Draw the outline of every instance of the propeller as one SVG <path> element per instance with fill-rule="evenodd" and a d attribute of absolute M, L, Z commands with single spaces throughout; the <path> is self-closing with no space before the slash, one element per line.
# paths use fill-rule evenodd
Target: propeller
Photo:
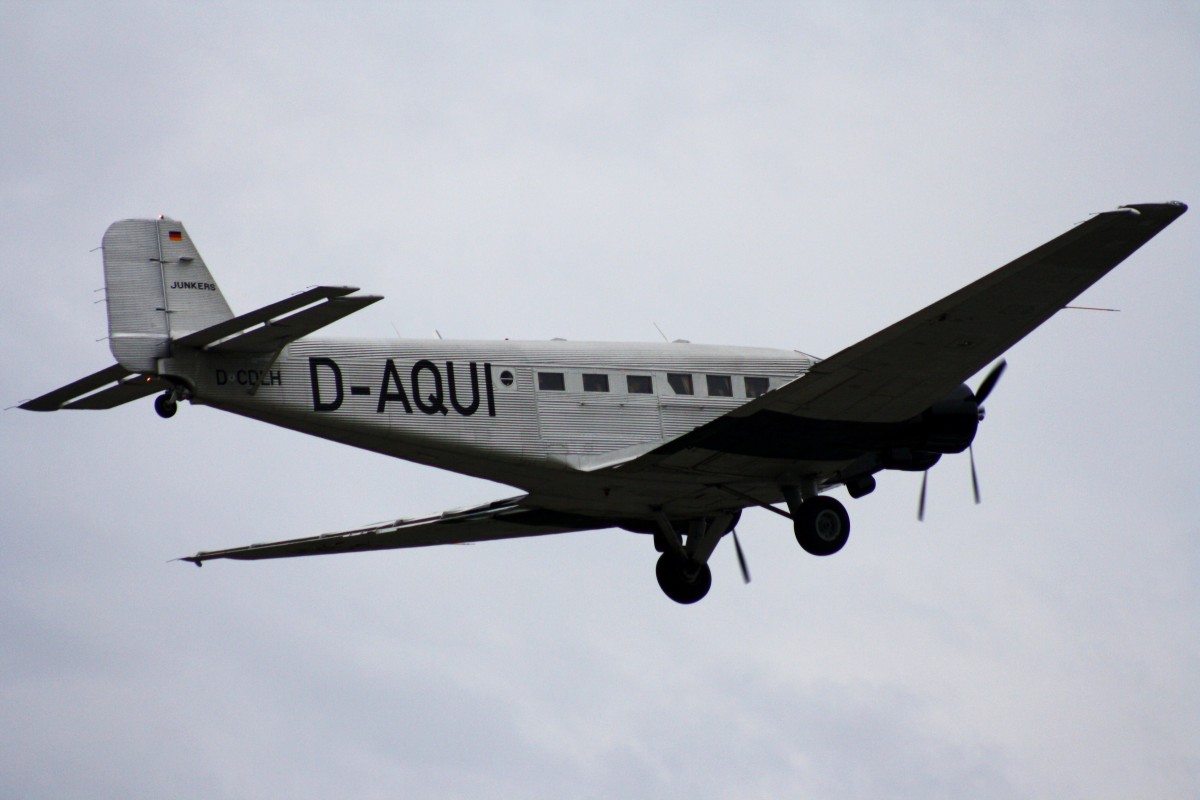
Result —
<path fill-rule="evenodd" d="M 975 464 L 973 456 L 973 446 L 969 446 L 968 450 L 970 463 L 972 483 L 974 496 L 974 501 L 976 505 L 979 505 L 981 501 L 980 491 Z"/>
<path fill-rule="evenodd" d="M 918 513 L 917 517 L 919 522 L 923 522 L 925 509 L 926 496 L 928 473 L 928 468 L 923 473 L 922 483 L 920 491 Z"/>
<path fill-rule="evenodd" d="M 751 581 L 746 560 L 735 530 L 731 531 L 737 557 L 744 581 L 747 584 Z"/>
<path fill-rule="evenodd" d="M 1001 360 L 988 374 L 981 383 L 975 394 L 977 404 L 981 406 L 995 387 L 1006 368 L 1006 360 Z"/>
<path fill-rule="evenodd" d="M 1006 360 L 1001 360 L 985 377 L 974 394 L 978 409 L 978 419 L 982 421 L 985 415 L 983 404 L 986 399 L 994 389 L 1006 368 Z M 981 496 L 976 466 L 973 455 L 973 444 L 968 444 L 968 450 L 974 499 L 976 505 L 980 504 Z M 924 517 L 928 474 L 928 468 L 923 474 L 918 507 L 918 521 L 923 521 Z"/>

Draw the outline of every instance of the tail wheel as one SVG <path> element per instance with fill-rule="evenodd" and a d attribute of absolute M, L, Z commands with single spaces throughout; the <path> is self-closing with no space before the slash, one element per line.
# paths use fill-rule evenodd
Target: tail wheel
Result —
<path fill-rule="evenodd" d="M 798 542 L 803 549 L 812 555 L 821 556 L 831 555 L 842 549 L 848 539 L 850 531 L 849 515 L 842 504 L 834 498 L 818 495 L 803 502 L 795 519 L 795 534 Z"/>
<path fill-rule="evenodd" d="M 692 604 L 703 598 L 710 590 L 712 581 L 711 570 L 707 564 L 696 564 L 670 552 L 664 552 L 658 560 L 656 567 L 656 576 L 661 589 L 671 599 L 680 604 Z"/>
<path fill-rule="evenodd" d="M 178 405 L 173 393 L 169 391 L 155 398 L 154 406 L 156 413 L 163 418 L 169 418 L 175 415 L 178 409 Z"/>

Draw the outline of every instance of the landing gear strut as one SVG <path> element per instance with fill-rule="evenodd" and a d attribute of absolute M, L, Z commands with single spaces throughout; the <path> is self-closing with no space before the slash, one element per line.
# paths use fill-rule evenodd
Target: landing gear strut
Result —
<path fill-rule="evenodd" d="M 154 404 L 155 410 L 158 415 L 164 419 L 174 416 L 178 409 L 178 405 L 174 391 L 168 391 L 163 394 L 156 397 Z"/>
<path fill-rule="evenodd" d="M 719 540 L 733 529 L 740 517 L 740 511 L 719 513 L 709 517 L 694 518 L 677 524 L 685 526 L 687 534 L 686 543 L 675 525 L 660 511 L 655 514 L 655 521 L 659 529 L 655 534 L 655 544 L 661 553 L 656 565 L 656 576 L 661 589 L 671 599 L 680 604 L 692 604 L 703 598 L 711 588 L 712 576 L 708 561 Z"/>

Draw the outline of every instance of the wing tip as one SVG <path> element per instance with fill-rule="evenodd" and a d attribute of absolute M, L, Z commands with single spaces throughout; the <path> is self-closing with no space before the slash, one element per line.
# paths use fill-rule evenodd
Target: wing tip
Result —
<path fill-rule="evenodd" d="M 18 404 L 16 407 L 20 409 L 41 412 L 47 412 L 61 410 L 61 404 L 49 403 L 41 400 L 41 397 Z"/>
<path fill-rule="evenodd" d="M 1180 216 L 1188 210 L 1187 204 L 1180 201 L 1169 201 L 1160 203 L 1142 203 L 1122 205 L 1110 213 L 1119 213 L 1134 214 L 1139 216 L 1162 217 L 1172 220 Z"/>

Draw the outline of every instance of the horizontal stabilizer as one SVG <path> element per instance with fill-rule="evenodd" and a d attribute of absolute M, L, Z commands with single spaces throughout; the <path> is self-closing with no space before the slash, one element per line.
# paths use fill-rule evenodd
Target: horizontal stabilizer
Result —
<path fill-rule="evenodd" d="M 270 353 L 339 319 L 384 298 L 378 295 L 345 296 L 358 291 L 358 287 L 315 287 L 269 305 L 174 340 L 175 345 L 221 351 L 225 353 Z"/>
<path fill-rule="evenodd" d="M 107 368 L 20 405 L 22 409 L 37 411 L 53 411 L 61 409 L 74 409 L 91 410 L 108 409 L 137 399 L 167 388 L 165 383 L 153 377 L 132 373 L 117 363 Z"/>
<path fill-rule="evenodd" d="M 63 406 L 64 409 L 85 410 L 105 410 L 166 390 L 170 385 L 152 376 L 136 375 L 105 390 L 87 396 Z"/>
<path fill-rule="evenodd" d="M 328 325 L 383 298 L 377 295 L 363 295 L 350 297 L 335 297 L 282 318 L 271 321 L 263 325 L 209 347 L 210 350 L 221 352 L 275 352 L 291 342 Z"/>
<path fill-rule="evenodd" d="M 283 300 L 218 323 L 174 341 L 175 345 L 232 353 L 274 353 L 289 343 L 379 300 L 381 296 L 369 295 L 346 297 L 359 289 L 355 287 L 315 287 Z M 22 409 L 37 411 L 53 411 L 61 409 L 108 409 L 171 388 L 168 383 L 154 376 L 128 369 L 120 364 L 114 365 L 20 405 Z"/>

